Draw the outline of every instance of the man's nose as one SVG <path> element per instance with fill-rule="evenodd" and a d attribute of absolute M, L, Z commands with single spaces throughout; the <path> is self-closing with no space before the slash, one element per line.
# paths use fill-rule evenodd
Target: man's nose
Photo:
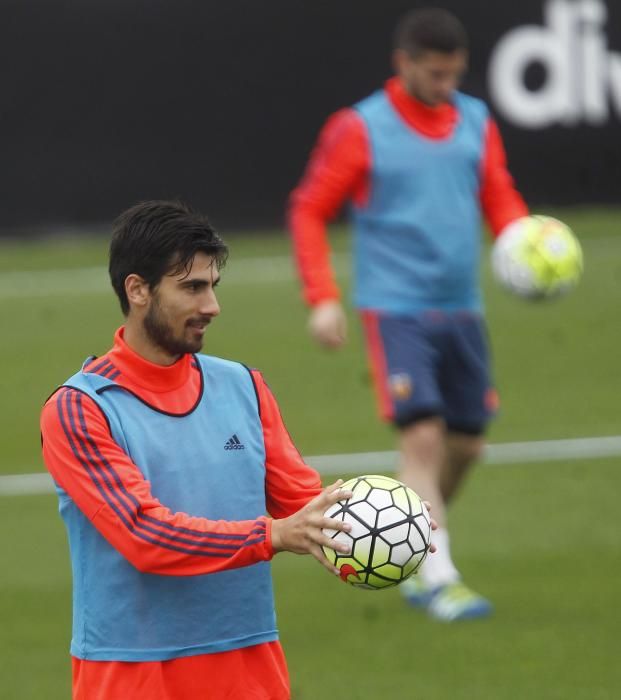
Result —
<path fill-rule="evenodd" d="M 214 291 L 210 289 L 203 297 L 200 309 L 200 313 L 204 315 L 217 316 L 220 312 L 220 306 L 218 300 Z"/>

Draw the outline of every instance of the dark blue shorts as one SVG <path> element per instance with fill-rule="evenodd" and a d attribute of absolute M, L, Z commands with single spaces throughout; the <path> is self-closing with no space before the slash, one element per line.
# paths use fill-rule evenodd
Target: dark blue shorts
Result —
<path fill-rule="evenodd" d="M 431 311 L 414 316 L 394 316 L 372 311 L 363 311 L 362 315 L 371 367 L 382 417 L 402 427 L 432 416 L 443 417 L 449 430 L 471 434 L 481 434 L 496 410 L 498 401 L 491 379 L 489 353 L 485 323 L 480 315 L 466 312 L 449 312 Z"/>

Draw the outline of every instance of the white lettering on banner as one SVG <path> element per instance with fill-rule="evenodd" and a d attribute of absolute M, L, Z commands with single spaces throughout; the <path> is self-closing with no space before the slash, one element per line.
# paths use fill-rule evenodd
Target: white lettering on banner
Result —
<path fill-rule="evenodd" d="M 489 69 L 489 83 L 491 98 L 502 115 L 517 126 L 534 129 L 546 127 L 556 123 L 572 126 L 582 121 L 595 126 L 605 124 L 611 116 L 610 104 L 621 117 L 621 54 L 608 50 L 605 28 L 607 17 L 607 9 L 602 0 L 547 0 L 544 7 L 544 26 L 526 25 L 511 30 L 498 42 L 491 55 Z M 546 76 L 543 84 L 536 90 L 529 89 L 525 82 L 526 69 L 533 64 L 539 64 L 544 68 Z"/>

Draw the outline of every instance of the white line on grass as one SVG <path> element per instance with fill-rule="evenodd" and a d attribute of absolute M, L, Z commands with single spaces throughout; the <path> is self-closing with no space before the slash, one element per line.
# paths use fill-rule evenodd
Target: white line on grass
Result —
<path fill-rule="evenodd" d="M 111 289 L 105 266 L 86 267 L 23 271 L 14 271 L 0 272 L 0 300 L 30 297 L 68 296 L 110 293 Z M 224 272 L 223 281 L 232 284 L 260 284 L 276 282 L 290 282 L 296 280 L 291 257 L 287 255 L 275 255 L 273 256 L 236 258 L 232 257 Z M 610 245 L 618 244 L 618 237 L 604 236 L 589 239 L 590 255 L 594 255 L 594 250 L 609 255 Z M 340 275 L 348 275 L 350 268 L 350 256 L 347 252 L 333 253 L 332 258 L 336 272 Z"/>
<path fill-rule="evenodd" d="M 0 300 L 33 297 L 64 295 L 72 296 L 76 295 L 109 293 L 111 289 L 105 266 L 42 270 L 0 272 Z M 291 257 L 287 255 L 276 255 L 272 256 L 237 258 L 233 256 L 226 268 L 223 277 L 224 282 L 234 284 L 256 284 L 295 281 L 295 276 Z M 618 244 L 618 237 L 607 236 L 588 239 L 592 256 L 595 251 L 610 255 L 610 245 Z M 333 254 L 332 259 L 336 272 L 340 275 L 348 275 L 350 268 L 350 254 L 342 252 Z"/>
<path fill-rule="evenodd" d="M 517 464 L 536 462 L 612 457 L 621 455 L 621 436 L 600 437 L 493 444 L 487 446 L 483 462 L 488 465 Z M 332 475 L 352 473 L 362 474 L 375 471 L 383 473 L 394 470 L 397 459 L 397 453 L 393 451 L 372 452 L 314 456 L 306 458 L 306 461 L 324 475 Z M 54 489 L 52 481 L 47 473 L 0 476 L 0 496 L 40 494 L 51 493 Z"/>
<path fill-rule="evenodd" d="M 0 476 L 0 496 L 31 495 L 50 493 L 54 491 L 54 486 L 51 477 L 46 473 L 30 473 L 32 474 L 10 475 Z"/>
<path fill-rule="evenodd" d="M 621 455 L 621 436 L 602 437 L 490 444 L 486 447 L 483 463 L 489 465 L 514 464 L 537 462 L 609 457 Z M 308 462 L 323 474 L 354 473 L 362 473 L 375 469 L 383 471 L 395 469 L 397 462 L 397 452 L 393 451 L 354 454 L 326 455 L 308 458 Z"/>
<path fill-rule="evenodd" d="M 0 273 L 0 300 L 9 299 L 57 296 L 112 293 L 106 266 L 27 271 L 5 272 Z M 291 257 L 283 255 L 232 260 L 223 273 L 223 283 L 236 285 L 245 284 L 261 284 L 277 282 L 292 282 L 295 278 Z M 332 259 L 337 273 L 345 273 L 348 269 L 348 256 L 344 254 L 335 254 Z"/>

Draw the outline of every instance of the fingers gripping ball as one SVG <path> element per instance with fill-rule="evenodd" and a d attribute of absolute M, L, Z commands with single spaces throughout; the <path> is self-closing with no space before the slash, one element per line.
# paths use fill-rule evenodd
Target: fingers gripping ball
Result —
<path fill-rule="evenodd" d="M 515 220 L 503 230 L 493 246 L 491 255 L 492 269 L 496 280 L 506 289 L 518 296 L 530 299 L 544 299 L 558 296 L 568 291 L 578 283 L 583 269 L 583 258 L 580 244 L 570 228 L 560 221 L 551 217 L 541 216 L 528 216 Z"/>
<path fill-rule="evenodd" d="M 351 548 L 350 554 L 344 555 L 327 547 L 323 548 L 326 556 L 340 571 L 342 580 L 356 587 L 367 589 L 380 589 L 396 585 L 417 571 L 428 553 L 430 544 L 431 522 L 429 512 L 416 493 L 400 482 L 386 476 L 366 475 L 349 480 L 342 485 L 343 489 L 353 491 L 351 499 L 339 501 L 325 512 L 326 517 L 342 520 L 351 524 L 351 532 L 347 533 L 324 529 L 325 534 L 335 540 L 348 543 Z"/>

